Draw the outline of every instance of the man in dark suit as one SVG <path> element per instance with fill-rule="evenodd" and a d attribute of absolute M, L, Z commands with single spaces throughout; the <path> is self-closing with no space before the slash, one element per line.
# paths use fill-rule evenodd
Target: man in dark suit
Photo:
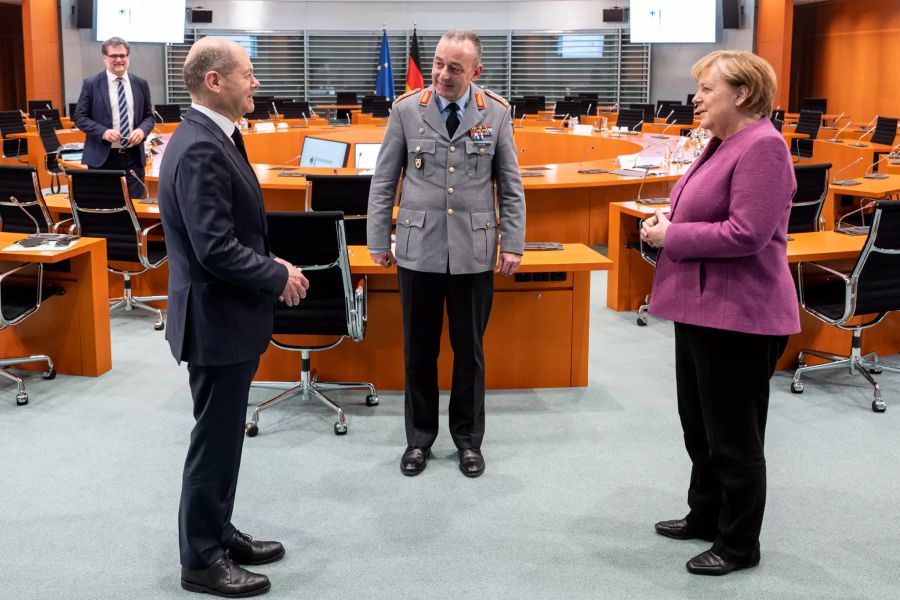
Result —
<path fill-rule="evenodd" d="M 186 590 L 240 598 L 265 592 L 271 587 L 268 578 L 239 566 L 271 562 L 285 555 L 281 543 L 256 541 L 236 529 L 231 520 L 240 461 L 249 388 L 261 354 L 268 345 L 273 326 L 274 301 L 278 299 L 293 307 L 304 297 L 309 283 L 298 269 L 267 251 L 265 212 L 261 192 L 234 121 L 254 109 L 252 94 L 259 86 L 246 51 L 235 42 L 209 36 L 193 45 L 185 62 L 183 76 L 193 104 L 169 142 L 160 168 L 159 201 L 169 260 L 169 319 L 166 336 L 176 360 L 187 361 L 195 421 L 184 469 L 179 518 L 182 585 Z"/>
<path fill-rule="evenodd" d="M 84 80 L 74 115 L 74 124 L 86 134 L 82 160 L 89 168 L 120 170 L 125 171 L 131 198 L 142 198 L 146 192 L 143 184 L 145 158 L 143 141 L 154 125 L 149 87 L 147 81 L 128 72 L 130 48 L 128 43 L 122 38 L 114 37 L 105 41 L 101 47 L 106 70 Z M 131 174 L 132 169 L 138 177 L 137 181 Z"/>

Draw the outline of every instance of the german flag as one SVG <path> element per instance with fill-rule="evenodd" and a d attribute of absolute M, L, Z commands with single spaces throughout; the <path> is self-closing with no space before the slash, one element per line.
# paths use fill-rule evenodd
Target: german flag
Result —
<path fill-rule="evenodd" d="M 422 73 L 419 48 L 419 43 L 417 37 L 415 27 L 410 45 L 410 51 L 408 61 L 406 80 L 406 92 L 416 89 L 420 89 L 425 87 Z"/>

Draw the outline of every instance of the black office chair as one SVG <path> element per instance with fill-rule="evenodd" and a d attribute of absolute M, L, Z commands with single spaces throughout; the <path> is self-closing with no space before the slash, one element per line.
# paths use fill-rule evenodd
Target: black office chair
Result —
<path fill-rule="evenodd" d="M 686 104 L 689 105 L 693 105 L 693 100 L 695 95 L 694 93 L 691 93 L 687 94 Z"/>
<path fill-rule="evenodd" d="M 37 262 L 15 263 L 3 260 L 0 264 L 0 331 L 18 324 L 36 312 L 44 301 L 51 297 L 64 291 L 59 287 L 43 283 L 43 265 Z M 52 359 L 46 354 L 17 357 L 0 358 L 0 376 L 14 381 L 17 385 L 16 404 L 20 406 L 28 404 L 28 394 L 22 379 L 8 371 L 9 367 L 38 362 L 45 362 L 47 367 L 41 374 L 44 379 L 51 380 L 55 378 L 56 372 Z"/>
<path fill-rule="evenodd" d="M 827 112 L 827 98 L 802 98 L 800 109 L 802 111 L 806 110 L 819 112 L 823 114 Z"/>
<path fill-rule="evenodd" d="M 643 260 L 649 264 L 655 269 L 658 260 L 660 249 L 646 244 L 640 239 L 635 242 L 627 242 L 624 247 L 638 252 Z M 648 323 L 647 311 L 648 312 L 651 294 L 647 293 L 644 298 L 636 313 L 636 325 L 645 327 Z M 638 221 L 638 230 L 640 228 L 642 221 Z"/>
<path fill-rule="evenodd" d="M 358 102 L 357 98 L 358 96 L 356 92 L 336 92 L 335 100 L 335 104 L 340 105 L 356 105 Z M 349 121 L 351 110 L 347 109 L 338 109 L 335 116 L 340 120 Z"/>
<path fill-rule="evenodd" d="M 771 114 L 770 120 L 775 128 L 780 132 L 782 131 L 785 119 L 785 111 L 782 109 L 774 109 Z"/>
<path fill-rule="evenodd" d="M 832 166 L 831 162 L 821 164 L 795 165 L 794 169 L 797 186 L 792 202 L 788 226 L 788 233 L 794 233 L 818 231 L 823 229 L 824 223 L 822 213 L 829 186 L 829 172 Z"/>
<path fill-rule="evenodd" d="M 51 180 L 50 191 L 54 194 L 62 192 L 61 178 L 65 173 L 58 163 L 58 152 L 60 144 L 55 132 L 55 126 L 52 120 L 46 119 L 36 121 L 39 134 L 45 150 L 44 157 L 45 170 L 51 175 Z"/>
<path fill-rule="evenodd" d="M 39 122 L 43 120 L 49 120 L 53 125 L 55 129 L 63 129 L 60 115 L 58 109 L 54 108 L 52 109 L 38 109 L 34 111 L 35 115 L 35 121 Z"/>
<path fill-rule="evenodd" d="M 616 126 L 619 127 L 625 127 L 630 130 L 635 131 L 641 131 L 643 126 L 644 118 L 644 113 L 642 109 L 619 109 Z"/>
<path fill-rule="evenodd" d="M 158 104 L 154 106 L 154 111 L 158 114 L 153 117 L 157 123 L 161 122 L 166 123 L 176 122 L 176 123 L 181 121 L 181 106 L 178 104 Z"/>
<path fill-rule="evenodd" d="M 19 163 L 26 164 L 28 160 L 22 160 L 23 155 L 27 157 L 28 151 L 27 139 L 10 139 L 9 135 L 20 133 L 26 133 L 24 122 L 20 111 L 16 110 L 9 111 L 0 111 L 0 138 L 2 138 L 2 158 L 17 158 Z"/>
<path fill-rule="evenodd" d="M 282 115 L 285 119 L 289 119 L 312 118 L 313 115 L 309 103 L 305 101 L 298 101 L 294 102 L 286 102 L 276 103 Z"/>
<path fill-rule="evenodd" d="M 41 190 L 36 167 L 11 165 L 0 165 L 0 230 L 7 232 L 35 233 L 55 231 L 55 227 L 43 197 Z"/>
<path fill-rule="evenodd" d="M 666 123 L 671 124 L 678 124 L 693 125 L 694 117 L 694 106 L 677 104 L 675 105 L 667 105 L 664 109 L 665 114 L 669 115 L 666 120 Z"/>
<path fill-rule="evenodd" d="M 538 110 L 545 110 L 546 104 L 545 95 L 523 95 L 523 98 L 537 106 Z"/>
<path fill-rule="evenodd" d="M 36 111 L 44 109 L 52 109 L 53 105 L 51 100 L 27 100 L 27 113 L 30 118 L 36 118 Z"/>
<path fill-rule="evenodd" d="M 74 114 L 77 107 L 77 103 L 68 103 L 68 110 L 67 115 L 70 119 L 74 119 Z"/>
<path fill-rule="evenodd" d="M 369 114 L 374 117 L 383 118 L 389 117 L 392 103 L 386 99 L 382 98 L 367 100 L 369 101 L 364 100 L 360 111 L 365 114 Z"/>
<path fill-rule="evenodd" d="M 799 158 L 810 158 L 813 154 L 813 142 L 816 138 L 821 125 L 822 113 L 817 111 L 801 110 L 799 114 L 799 119 L 794 132 L 801 133 L 809 135 L 808 139 L 793 139 L 794 144 L 793 147 L 795 155 Z"/>
<path fill-rule="evenodd" d="M 259 413 L 290 397 L 315 398 L 337 412 L 338 419 L 334 424 L 335 435 L 347 433 L 347 422 L 342 407 L 321 392 L 329 390 L 368 389 L 366 404 L 371 407 L 378 404 L 377 392 L 370 382 L 321 382 L 310 368 L 310 353 L 334 348 L 347 338 L 359 343 L 364 338 L 367 316 L 367 301 L 366 282 L 364 278 L 354 288 L 351 275 L 341 212 L 267 213 L 269 247 L 273 254 L 301 268 L 311 283 L 306 297 L 296 306 L 276 305 L 272 343 L 275 347 L 301 353 L 300 380 L 292 383 L 272 382 L 256 382 L 253 386 L 264 387 L 290 388 L 277 396 L 255 407 L 251 420 L 245 426 L 246 436 L 255 437 L 259 430 Z M 278 340 L 282 335 L 311 335 L 333 337 L 334 341 L 320 346 L 294 345 Z"/>
<path fill-rule="evenodd" d="M 319 212 L 340 211 L 344 216 L 344 226 L 347 243 L 351 245 L 367 245 L 366 234 L 368 199 L 372 175 L 322 175 L 308 174 L 306 178 L 306 210 Z"/>
<path fill-rule="evenodd" d="M 168 260 L 164 241 L 153 239 L 162 235 L 161 222 L 142 229 L 129 196 L 125 173 L 121 171 L 73 169 L 67 171 L 70 182 L 69 195 L 75 224 L 81 236 L 105 238 L 107 242 L 108 271 L 124 276 L 124 296 L 110 300 L 110 311 L 140 309 L 156 314 L 155 330 L 161 330 L 165 327 L 162 312 L 145 302 L 167 301 L 167 296 L 133 296 L 131 284 L 131 277 L 159 267 Z M 121 263 L 138 264 L 138 268 L 125 268 Z"/>
<path fill-rule="evenodd" d="M 653 123 L 656 115 L 656 106 L 653 104 L 632 103 L 628 105 L 628 109 L 638 109 L 642 111 L 642 118 L 645 123 Z"/>
<path fill-rule="evenodd" d="M 555 103 L 554 112 L 554 118 L 575 117 L 583 114 L 583 107 L 581 101 L 577 100 L 569 100 L 571 101 L 560 100 Z"/>
<path fill-rule="evenodd" d="M 657 100 L 656 105 L 656 114 L 658 114 L 662 117 L 666 117 L 671 111 L 673 107 L 677 106 L 682 105 L 682 103 L 676 100 Z"/>
<path fill-rule="evenodd" d="M 802 262 L 798 264 L 799 295 L 801 306 L 815 317 L 840 329 L 853 331 L 850 356 L 840 356 L 804 348 L 798 355 L 798 367 L 793 376 L 791 392 L 802 393 L 805 389 L 799 378 L 806 373 L 835 369 L 845 369 L 862 374 L 874 388 L 873 412 L 883 412 L 886 408 L 878 384 L 872 376 L 886 369 L 900 373 L 900 368 L 880 363 L 876 353 L 861 354 L 861 331 L 879 323 L 891 312 L 900 310 L 900 203 L 893 201 L 877 201 L 868 237 L 853 268 L 846 273 L 830 266 L 813 262 Z M 804 359 L 808 354 L 826 360 L 823 364 L 807 365 Z M 854 325 L 849 322 L 855 318 L 864 315 L 872 317 Z"/>
<path fill-rule="evenodd" d="M 883 117 L 879 115 L 876 121 L 876 125 L 870 141 L 874 144 L 880 144 L 893 146 L 897 132 L 898 118 L 893 118 Z"/>
<path fill-rule="evenodd" d="M 513 99 L 511 103 L 513 105 L 516 118 L 529 114 L 536 114 L 541 110 L 543 110 L 543 103 L 539 104 L 535 99 L 525 97 Z"/>
<path fill-rule="evenodd" d="M 243 115 L 248 120 L 258 121 L 261 120 L 266 120 L 270 119 L 271 106 L 257 102 L 254 105 L 254 110 Z"/>

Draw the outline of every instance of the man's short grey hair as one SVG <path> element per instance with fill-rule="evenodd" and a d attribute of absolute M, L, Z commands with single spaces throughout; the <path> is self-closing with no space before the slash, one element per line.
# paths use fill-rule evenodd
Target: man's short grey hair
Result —
<path fill-rule="evenodd" d="M 231 47 L 224 45 L 216 45 L 205 48 L 186 61 L 183 68 L 183 77 L 186 88 L 191 93 L 202 93 L 204 89 L 205 74 L 213 70 L 227 77 L 238 65 Z"/>
<path fill-rule="evenodd" d="M 111 37 L 103 42 L 101 47 L 101 51 L 103 55 L 108 55 L 108 51 L 110 47 L 119 46 L 124 46 L 127 55 L 130 55 L 130 47 L 127 41 L 120 37 Z"/>
<path fill-rule="evenodd" d="M 482 43 L 479 36 L 475 33 L 467 30 L 452 29 L 442 35 L 442 39 L 450 40 L 459 43 L 466 41 L 470 41 L 474 46 L 476 53 L 476 65 L 482 63 Z"/>

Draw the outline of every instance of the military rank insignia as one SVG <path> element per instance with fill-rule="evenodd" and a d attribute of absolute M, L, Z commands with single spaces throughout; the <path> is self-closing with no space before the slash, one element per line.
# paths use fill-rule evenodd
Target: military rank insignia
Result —
<path fill-rule="evenodd" d="M 470 129 L 469 134 L 473 141 L 482 141 L 486 137 L 493 137 L 493 130 L 492 125 L 488 124 L 480 124 Z"/>
<path fill-rule="evenodd" d="M 417 170 L 421 170 L 424 166 L 424 159 L 423 155 L 420 153 L 415 155 L 414 160 L 414 165 Z"/>

